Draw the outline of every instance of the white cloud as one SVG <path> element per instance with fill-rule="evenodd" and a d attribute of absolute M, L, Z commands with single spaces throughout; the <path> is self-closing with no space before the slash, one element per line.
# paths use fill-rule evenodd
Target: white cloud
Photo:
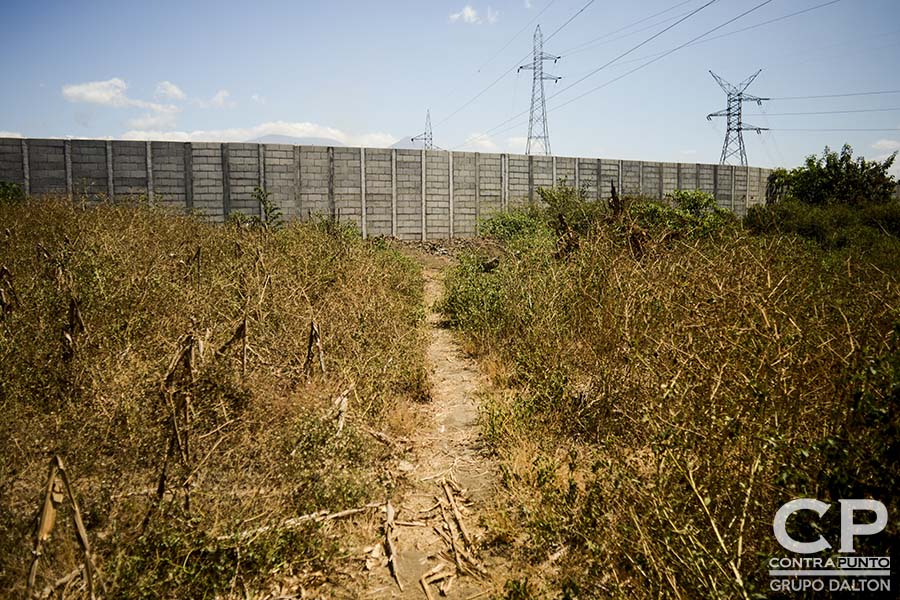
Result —
<path fill-rule="evenodd" d="M 175 118 L 180 109 L 176 107 L 169 107 L 164 110 L 155 112 L 147 113 L 141 116 L 128 121 L 128 126 L 135 129 L 171 128 L 175 127 L 176 122 Z"/>
<path fill-rule="evenodd" d="M 245 141 L 267 135 L 282 135 L 296 137 L 308 137 L 329 138 L 350 146 L 387 147 L 396 141 L 396 136 L 386 133 L 378 132 L 356 135 L 347 133 L 335 128 L 307 122 L 295 122 L 273 121 L 246 128 L 233 128 L 217 130 L 175 131 L 153 130 L 133 130 L 125 132 L 121 138 L 133 140 L 204 141 Z"/>
<path fill-rule="evenodd" d="M 213 97 L 210 102 L 211 105 L 218 108 L 223 108 L 227 106 L 233 106 L 234 102 L 229 102 L 230 91 L 222 89 L 218 91 Z"/>
<path fill-rule="evenodd" d="M 500 14 L 488 5 L 484 19 L 473 6 L 466 4 L 460 11 L 449 15 L 449 20 L 451 23 L 460 22 L 470 24 L 479 25 L 483 23 L 493 24 L 497 22 Z"/>
<path fill-rule="evenodd" d="M 465 139 L 463 146 L 470 147 L 476 151 L 489 152 L 493 152 L 497 150 L 498 146 L 490 136 L 480 132 L 474 132 Z"/>
<path fill-rule="evenodd" d="M 78 84 L 69 84 L 62 87 L 62 95 L 71 102 L 83 102 L 118 107 L 130 106 L 131 102 L 126 95 L 127 84 L 121 79 L 115 78 L 103 81 L 97 81 Z"/>
<path fill-rule="evenodd" d="M 221 89 L 214 94 L 209 100 L 193 99 L 192 103 L 197 106 L 204 109 L 213 108 L 233 108 L 237 106 L 237 102 L 230 100 L 231 94 L 227 89 Z"/>
<path fill-rule="evenodd" d="M 141 100 L 128 97 L 126 93 L 127 85 L 125 81 L 119 78 L 114 78 L 107 80 L 65 85 L 62 89 L 63 96 L 70 102 L 96 104 L 118 108 L 129 107 L 136 107 L 154 111 L 164 111 L 174 108 L 170 105 L 166 105 Z"/>
<path fill-rule="evenodd" d="M 265 97 L 260 95 L 260 94 L 255 93 L 250 96 L 252 102 L 254 102 L 260 104 L 265 104 L 267 100 L 266 99 Z"/>
<path fill-rule="evenodd" d="M 0 131 L 0 138 L 23 138 L 24 136 L 20 133 L 16 132 L 4 131 Z"/>
<path fill-rule="evenodd" d="M 531 0 L 524 0 L 524 5 L 526 9 L 530 9 L 532 8 L 532 4 Z"/>
<path fill-rule="evenodd" d="M 465 5 L 463 9 L 457 13 L 450 14 L 449 18 L 450 22 L 454 22 L 461 21 L 465 23 L 476 24 L 480 23 L 480 19 L 476 10 L 471 5 Z"/>
<path fill-rule="evenodd" d="M 524 153 L 527 142 L 527 136 L 515 136 L 507 138 L 507 144 L 508 148 L 511 152 L 520 153 Z"/>
<path fill-rule="evenodd" d="M 900 141 L 896 140 L 882 139 L 875 142 L 872 146 L 873 149 L 886 151 L 890 152 L 900 150 Z"/>
<path fill-rule="evenodd" d="M 116 108 L 140 108 L 148 112 L 129 121 L 129 126 L 137 129 L 152 128 L 170 128 L 175 126 L 175 117 L 181 109 L 175 105 L 152 102 L 132 98 L 127 95 L 127 83 L 118 77 L 107 80 L 64 85 L 62 89 L 63 96 L 70 102 L 92 104 Z M 157 96 L 173 97 L 184 93 L 170 82 L 160 82 L 157 87 Z M 78 112 L 76 116 L 76 122 L 87 127 L 91 114 Z"/>
<path fill-rule="evenodd" d="M 155 96 L 158 98 L 162 98 L 176 100 L 183 100 L 186 98 L 186 94 L 176 85 L 169 81 L 162 81 L 157 84 Z"/>

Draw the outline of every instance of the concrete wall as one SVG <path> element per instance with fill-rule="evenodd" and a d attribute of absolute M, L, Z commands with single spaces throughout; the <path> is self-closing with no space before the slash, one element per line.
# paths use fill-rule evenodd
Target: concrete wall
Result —
<path fill-rule="evenodd" d="M 200 143 L 0 138 L 0 181 L 17 182 L 30 194 L 58 194 L 93 200 L 142 196 L 154 204 L 197 214 L 214 221 L 224 221 L 232 212 L 258 216 L 260 209 L 252 194 L 257 185 L 268 191 L 287 219 L 306 219 L 321 215 L 354 223 L 368 236 L 391 235 L 405 239 L 440 239 L 476 235 L 478 221 L 500 211 L 538 201 L 537 188 L 561 181 L 580 187 L 587 197 L 600 201 L 609 199 L 611 182 L 623 194 L 662 198 L 674 189 L 700 189 L 714 195 L 719 205 L 743 216 L 749 206 L 764 203 L 768 169 L 692 163 L 668 163 L 554 156 L 532 156 L 507 154 L 236 143 Z"/>

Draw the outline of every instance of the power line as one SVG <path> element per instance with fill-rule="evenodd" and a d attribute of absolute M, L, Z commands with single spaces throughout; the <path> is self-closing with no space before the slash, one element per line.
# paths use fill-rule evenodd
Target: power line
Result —
<path fill-rule="evenodd" d="M 775 0 L 766 0 L 731 19 L 684 43 L 641 65 L 613 79 L 591 89 L 557 106 L 550 109 L 551 111 L 560 108 L 569 104 L 617 81 L 664 58 L 702 38 L 761 8 Z"/>
<path fill-rule="evenodd" d="M 874 91 L 866 92 L 846 93 L 834 94 L 799 96 L 773 97 L 769 100 L 796 100 L 813 99 L 828 98 L 849 97 L 892 94 L 900 94 L 900 89 L 896 90 Z"/>
<path fill-rule="evenodd" d="M 551 95 L 550 98 L 551 99 L 566 91 L 579 83 L 592 76 L 601 70 L 608 67 L 618 60 L 656 38 L 657 37 L 681 23 L 705 8 L 718 1 L 719 0 L 710 0 L 700 7 L 692 11 L 686 16 L 682 18 L 640 43 L 606 63 L 600 67 L 595 69 L 572 84 L 557 92 Z M 527 111 L 523 111 L 513 116 L 487 131 L 483 136 L 484 136 L 498 129 L 507 123 L 524 115 Z M 765 0 L 767 1 L 757 7 L 758 8 L 773 1 L 774 0 Z M 651 63 L 647 63 L 637 68 L 639 69 Z M 556 107 L 556 109 L 569 103 L 568 102 Z M 730 21 L 718 27 L 724 26 L 732 22 Z M 660 57 L 650 62 L 654 62 L 664 56 L 660 56 Z M 626 75 L 638 69 L 634 69 L 625 74 Z M 751 9 L 749 12 L 756 9 Z M 717 28 L 710 31 L 715 31 Z M 670 53 L 675 50 L 668 52 Z M 582 97 L 580 96 L 575 99 Z"/>
<path fill-rule="evenodd" d="M 732 18 L 721 24 L 662 54 L 657 57 L 638 66 L 621 75 L 595 87 L 559 105 L 549 108 L 548 112 L 564 107 L 635 72 L 648 66 L 706 36 L 734 22 L 772 2 L 773 0 L 765 0 L 765 1 Z M 491 133 L 496 131 L 511 120 L 520 116 L 525 113 L 520 113 L 514 117 L 505 121 L 486 131 L 483 135 L 485 137 Z M 512 127 L 501 130 L 505 131 L 520 125 L 515 125 Z M 558 93 L 550 97 L 555 97 Z"/>
<path fill-rule="evenodd" d="M 832 0 L 798 11 L 749 26 L 736 30 L 708 38 L 696 43 L 705 43 L 750 30 L 796 16 L 840 2 L 842 0 Z"/>
<path fill-rule="evenodd" d="M 695 0 L 686 0 L 666 9 L 617 29 L 577 45 L 562 53 L 561 56 L 568 56 L 582 51 L 597 42 L 607 39 L 616 34 L 627 30 L 642 23 L 664 14 L 674 9 L 694 1 Z M 679 18 L 687 13 L 682 13 L 674 17 L 670 17 L 660 22 L 652 24 L 634 31 L 630 33 L 607 41 L 612 42 L 656 26 L 662 23 Z"/>
<path fill-rule="evenodd" d="M 557 1 L 555 0 L 550 0 L 530 21 L 517 32 L 498 50 L 486 60 L 477 68 L 476 73 L 480 73 L 483 68 L 495 58 L 504 50 L 511 45 L 514 40 L 526 30 L 547 10 Z"/>
<path fill-rule="evenodd" d="M 765 116 L 791 116 L 814 115 L 846 114 L 853 113 L 891 112 L 900 111 L 900 107 L 892 107 L 890 108 L 851 109 L 843 110 L 821 111 L 797 112 L 771 113 L 765 113 Z M 762 116 L 762 112 L 760 114 L 750 116 Z"/>
<path fill-rule="evenodd" d="M 470 105 L 503 79 L 510 73 L 517 69 L 518 64 L 526 60 L 531 54 L 530 52 L 517 61 L 515 65 L 503 73 L 461 106 L 452 112 L 446 117 L 437 123 L 437 127 L 446 122 Z M 546 38 L 546 42 L 550 40 L 592 4 L 596 0 L 590 0 L 584 5 L 565 22 Z"/>
<path fill-rule="evenodd" d="M 785 132 L 783 131 L 794 132 L 891 132 L 900 131 L 900 128 L 778 128 L 773 131 Z"/>
<path fill-rule="evenodd" d="M 714 41 L 753 29 L 790 18 L 840 2 L 842 0 L 830 0 L 830 1 L 810 7 L 806 9 L 765 21 L 746 27 L 728 32 L 712 37 L 698 40 L 684 47 L 689 47 Z M 647 55 L 619 62 L 617 66 L 621 66 L 636 62 L 640 62 L 648 59 L 662 56 L 666 52 L 661 52 L 653 54 Z M 846 44 L 835 44 L 829 47 L 841 46 Z M 883 36 L 874 36 L 878 38 Z"/>
<path fill-rule="evenodd" d="M 627 55 L 650 42 L 698 13 L 719 0 L 709 0 L 709 1 L 685 15 L 676 21 L 623 53 L 622 53 L 569 85 L 550 96 L 550 100 L 575 86 L 616 62 Z M 774 0 L 768 0 L 769 3 Z"/>

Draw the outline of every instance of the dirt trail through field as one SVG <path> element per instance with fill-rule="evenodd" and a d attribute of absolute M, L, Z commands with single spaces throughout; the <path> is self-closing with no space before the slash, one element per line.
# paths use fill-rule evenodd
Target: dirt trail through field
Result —
<path fill-rule="evenodd" d="M 479 448 L 478 393 L 488 385 L 474 361 L 464 354 L 450 331 L 442 326 L 434 305 L 442 296 L 444 274 L 450 265 L 449 259 L 430 256 L 421 258 L 424 266 L 428 334 L 427 361 L 431 383 L 432 402 L 420 405 L 424 425 L 413 434 L 411 459 L 401 464 L 412 487 L 397 503 L 393 541 L 396 553 L 396 574 L 403 587 L 402 591 L 387 568 L 372 568 L 364 598 L 427 598 L 419 579 L 434 572 L 435 581 L 427 587 L 431 598 L 486 598 L 503 584 L 505 569 L 501 561 L 485 552 L 478 544 L 485 532 L 478 516 L 493 495 L 496 483 L 495 466 Z M 441 586 L 449 583 L 445 596 L 441 596 Z"/>

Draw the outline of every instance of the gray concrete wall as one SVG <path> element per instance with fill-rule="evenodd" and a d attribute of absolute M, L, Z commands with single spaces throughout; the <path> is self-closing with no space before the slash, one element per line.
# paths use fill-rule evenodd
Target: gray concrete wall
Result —
<path fill-rule="evenodd" d="M 668 163 L 575 157 L 338 147 L 295 146 L 274 144 L 153 142 L 0 138 L 0 180 L 20 184 L 30 195 L 55 194 L 90 200 L 142 197 L 156 205 L 197 214 L 214 221 L 223 221 L 231 214 L 259 215 L 260 207 L 252 195 L 257 185 L 269 192 L 287 220 L 326 216 L 355 224 L 366 236 L 391 235 L 405 239 L 441 239 L 476 235 L 478 222 L 494 213 L 540 201 L 537 188 L 552 186 L 562 180 L 583 190 L 588 199 L 609 200 L 611 182 L 623 194 L 661 198 L 676 189 L 700 189 L 714 195 L 719 205 L 743 216 L 751 205 L 764 203 L 768 169 L 687 163 Z"/>

